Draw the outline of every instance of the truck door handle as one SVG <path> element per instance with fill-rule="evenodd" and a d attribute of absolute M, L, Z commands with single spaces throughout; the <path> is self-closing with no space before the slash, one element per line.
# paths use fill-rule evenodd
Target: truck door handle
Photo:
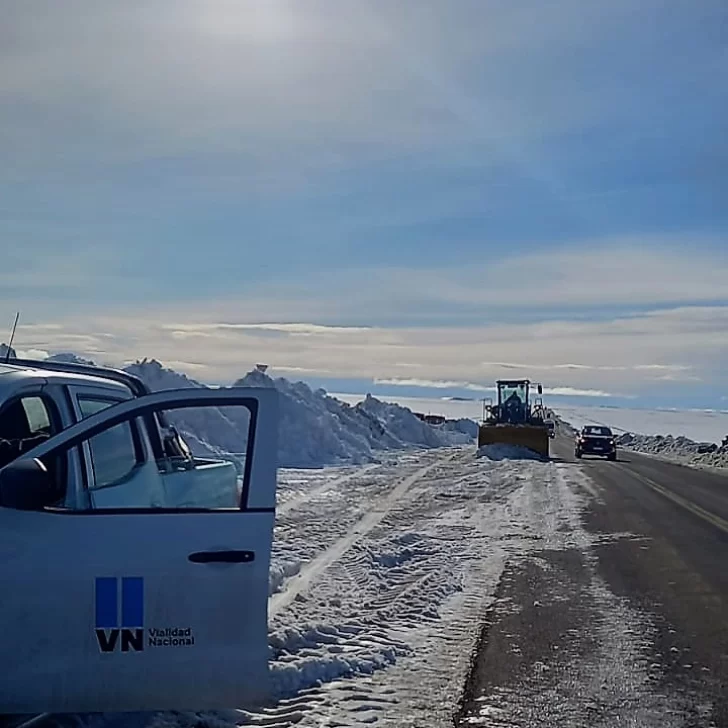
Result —
<path fill-rule="evenodd" d="M 245 550 L 215 550 L 211 551 L 202 551 L 189 554 L 188 558 L 190 562 L 203 564 L 214 563 L 249 563 L 254 561 L 255 556 L 254 552 Z"/>

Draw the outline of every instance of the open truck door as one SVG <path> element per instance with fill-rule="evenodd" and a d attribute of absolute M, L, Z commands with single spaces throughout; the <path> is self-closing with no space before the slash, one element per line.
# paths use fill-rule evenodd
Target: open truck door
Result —
<path fill-rule="evenodd" d="M 255 706 L 266 700 L 268 689 L 267 611 L 269 567 L 275 508 L 277 433 L 277 392 L 262 388 L 190 389 L 154 393 L 95 410 L 90 416 L 56 435 L 0 471 L 0 599 L 2 674 L 0 681 L 0 713 L 190 710 Z M 226 447 L 235 457 L 216 456 L 205 443 L 197 442 L 190 449 L 207 452 L 206 456 L 166 457 L 155 447 L 149 429 L 159 413 L 182 428 L 197 412 L 207 424 L 223 418 L 245 433 L 239 448 Z"/>

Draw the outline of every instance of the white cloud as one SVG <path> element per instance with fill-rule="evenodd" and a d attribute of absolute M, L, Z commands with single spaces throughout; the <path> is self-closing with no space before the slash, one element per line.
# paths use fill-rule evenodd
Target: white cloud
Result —
<path fill-rule="evenodd" d="M 186 155 L 224 157 L 237 154 L 245 157 L 245 172 L 222 168 L 204 175 L 222 183 L 271 188 L 310 181 L 313 171 L 351 163 L 352 149 L 368 161 L 389 156 L 393 150 L 427 149 L 434 161 L 439 146 L 460 147 L 466 154 L 476 142 L 496 159 L 509 158 L 559 193 L 560 187 L 548 165 L 527 154 L 527 141 L 628 113 L 623 80 L 618 74 L 601 76 L 597 87 L 567 72 L 594 53 L 584 37 L 598 38 L 607 48 L 617 46 L 635 9 L 629 0 L 592 4 L 565 0 L 556 7 L 534 0 L 525 3 L 475 2 L 330 3 L 323 0 L 303 4 L 279 0 L 158 0 L 152 3 L 41 2 L 28 0 L 6 11 L 5 24 L 13 30 L 13 42 L 0 45 L 0 93 L 33 111 L 26 114 L 5 112 L 3 146 L 9 163 L 4 172 L 19 178 L 55 167 L 56 175 L 78 173 L 85 166 L 122 164 L 148 159 L 172 159 Z M 182 174 L 175 185 L 200 182 Z M 485 86 L 484 98 L 471 92 L 474 86 Z M 658 0 L 645 0 L 641 7 L 656 7 Z M 553 49 L 566 47 L 570 53 L 554 55 Z M 84 163 L 69 167 L 69 158 Z"/>
<path fill-rule="evenodd" d="M 680 364 L 639 364 L 632 366 L 621 366 L 595 365 L 568 363 L 557 363 L 549 364 L 535 361 L 531 363 L 489 362 L 483 362 L 483 366 L 488 368 L 515 369 L 534 371 L 570 370 L 577 371 L 627 371 L 631 370 L 638 371 L 672 372 L 677 373 L 692 370 L 691 366 Z"/>
<path fill-rule="evenodd" d="M 546 254 L 514 256 L 498 260 L 455 267 L 391 269 L 363 268 L 310 273 L 303 278 L 277 279 L 250 285 L 238 297 L 206 299 L 185 304 L 183 290 L 176 301 L 154 303 L 159 318 L 178 323 L 166 325 L 179 340 L 217 336 L 225 329 L 237 336 L 257 329 L 285 335 L 361 334 L 373 328 L 394 327 L 399 329 L 418 324 L 441 327 L 475 321 L 503 330 L 513 320 L 541 319 L 551 310 L 566 311 L 571 316 L 580 316 L 588 329 L 590 316 L 604 317 L 609 308 L 626 309 L 649 306 L 686 307 L 696 315 L 696 302 L 711 310 L 716 302 L 728 303 L 728 252 L 717 239 L 684 237 L 676 238 L 626 238 L 585 240 L 579 248 L 549 246 Z M 31 297 L 22 302 L 24 320 L 53 319 L 47 300 L 38 303 Z M 499 349 L 497 358 L 492 351 L 483 357 L 484 366 L 533 366 L 533 356 L 508 363 Z M 650 330 L 656 330 L 666 315 L 673 319 L 663 325 L 674 327 L 674 313 L 651 312 Z M 541 339 L 558 334 L 563 322 L 556 320 L 553 329 L 543 324 L 538 330 Z M 555 363 L 566 369 L 585 365 L 564 355 Z M 119 304 L 93 304 L 101 319 Z M 624 314 L 620 326 L 629 328 L 629 314 Z M 7 300 L 8 311 L 14 311 L 18 301 Z M 147 316 L 146 305 L 138 306 L 138 316 Z M 641 325 L 647 314 L 638 314 L 634 325 Z M 696 257 L 692 242 L 706 252 Z M 591 362 L 590 366 L 612 366 L 607 362 Z M 578 321 L 570 323 L 575 335 L 578 331 Z M 681 364 L 681 355 L 666 363 Z M 637 364 L 664 363 L 650 359 Z M 519 279 L 517 287 L 511 284 L 514 275 Z M 69 309 L 81 317 L 78 307 Z M 132 305 L 125 308 L 133 316 Z"/>
<path fill-rule="evenodd" d="M 336 375 L 336 373 L 326 369 L 320 368 L 311 368 L 295 366 L 287 366 L 275 364 L 269 366 L 272 372 L 279 373 L 290 376 L 291 375 L 306 375 L 325 376 Z"/>
<path fill-rule="evenodd" d="M 687 307 L 599 321 L 562 321 L 484 325 L 475 327 L 388 328 L 345 327 L 342 331 L 323 325 L 324 332 L 301 336 L 289 334 L 301 330 L 301 324 L 284 325 L 282 335 L 272 335 L 266 327 L 232 326 L 234 315 L 226 313 L 223 327 L 213 320 L 194 322 L 184 319 L 184 311 L 177 311 L 177 320 L 168 312 L 147 313 L 142 326 L 137 315 L 73 318 L 64 322 L 53 321 L 47 328 L 39 320 L 18 328 L 16 342 L 23 350 L 70 351 L 112 364 L 145 356 L 168 362 L 186 363 L 189 372 L 207 381 L 232 381 L 261 361 L 288 375 L 375 380 L 403 386 L 426 386 L 438 389 L 471 387 L 472 391 L 489 391 L 497 378 L 512 377 L 514 373 L 541 382 L 548 392 L 581 391 L 593 396 L 610 393 L 637 394 L 656 386 L 679 386 L 700 380 L 718 387 L 728 385 L 728 337 L 728 307 Z"/>
<path fill-rule="evenodd" d="M 267 331 L 302 336 L 356 333 L 368 331 L 371 327 L 359 327 L 324 325 L 309 323 L 214 323 L 212 324 L 200 324 L 167 326 L 177 338 L 184 338 L 191 335 L 207 335 L 211 332 L 218 331 Z"/>
<path fill-rule="evenodd" d="M 463 389 L 480 392 L 492 392 L 497 390 L 494 386 L 486 386 L 475 383 L 463 381 L 432 380 L 420 379 L 394 379 L 375 379 L 374 383 L 378 385 L 400 386 L 445 389 Z M 582 389 L 570 387 L 543 387 L 544 395 L 607 398 L 617 396 L 601 390 L 589 389 Z"/>
<path fill-rule="evenodd" d="M 238 333 L 255 329 L 290 335 L 345 333 L 357 335 L 370 328 L 403 327 L 421 324 L 438 327 L 476 321 L 495 327 L 531 316 L 538 321 L 552 309 L 581 317 L 587 326 L 589 317 L 605 318 L 608 309 L 665 306 L 672 310 L 687 305 L 694 312 L 696 302 L 710 309 L 717 302 L 728 303 L 728 252 L 718 239 L 686 236 L 583 240 L 579 247 L 547 246 L 547 254 L 514 255 L 499 260 L 433 269 L 361 268 L 307 273 L 306 277 L 278 278 L 247 286 L 238 297 L 205 299 L 187 304 L 182 290 L 168 302 L 154 302 L 158 317 L 177 322 L 174 335 L 178 340 L 216 336 L 225 328 Z M 19 301 L 16 295 L 4 301 L 9 313 L 22 303 L 24 320 L 53 319 L 48 299 L 37 301 L 35 296 Z M 105 273 L 90 285 L 100 319 L 119 304 L 104 304 Z M 508 365 L 500 352 L 482 357 L 485 364 Z M 557 364 L 574 368 L 585 363 L 562 356 Z M 64 309 L 82 317 L 78 304 L 70 305 L 64 300 Z M 90 289 L 72 277 L 69 285 L 83 292 Z M 656 329 L 663 314 L 653 311 L 651 328 Z M 542 338 L 551 335 L 547 327 L 540 328 Z M 146 305 L 137 307 L 141 317 L 146 316 Z M 693 254 L 697 245 L 704 252 L 699 256 Z M 680 355 L 668 363 L 681 364 Z M 133 306 L 127 303 L 126 310 L 133 316 Z M 531 367 L 533 357 L 526 357 L 525 364 Z M 36 292 L 49 282 L 44 278 Z M 98 278 L 85 271 L 91 282 Z M 589 366 L 609 366 L 595 361 Z M 524 362 L 513 361 L 513 369 Z M 515 275 L 519 285 L 511 285 Z"/>
<path fill-rule="evenodd" d="M 413 378 L 384 378 L 382 379 L 374 379 L 374 384 L 381 385 L 414 387 L 444 389 L 465 389 L 473 391 L 484 392 L 495 391 L 495 387 L 491 386 L 485 386 L 471 382 L 446 380 L 433 380 Z"/>
<path fill-rule="evenodd" d="M 47 359 L 50 355 L 48 351 L 41 349 L 32 348 L 28 349 L 15 349 L 16 354 L 18 358 L 25 359 L 42 360 Z"/>
<path fill-rule="evenodd" d="M 543 252 L 531 254 L 513 254 L 496 260 L 434 270 L 407 269 L 371 271 L 365 274 L 378 280 L 378 290 L 393 290 L 397 299 L 421 307 L 427 314 L 434 305 L 446 305 L 457 312 L 486 310 L 490 307 L 525 309 L 546 306 L 563 308 L 654 305 L 724 301 L 728 300 L 728 254 L 722 238 L 695 235 L 667 236 L 644 235 L 584 240 L 567 247 L 560 241 L 542 242 Z M 700 255 L 694 255 L 696 247 L 704 252 Z"/>
<path fill-rule="evenodd" d="M 570 387 L 556 387 L 552 388 L 544 388 L 544 395 L 565 396 L 594 397 L 595 398 L 611 398 L 617 396 L 625 396 L 623 395 L 617 395 L 600 390 L 588 389 L 582 389 Z"/>
<path fill-rule="evenodd" d="M 177 360 L 169 360 L 165 362 L 166 366 L 186 374 L 203 375 L 209 370 L 209 366 L 206 364 Z M 130 360 L 126 363 L 131 363 L 137 359 Z"/>
<path fill-rule="evenodd" d="M 674 364 L 646 364 L 642 365 L 637 365 L 633 368 L 638 371 L 656 371 L 679 372 L 688 371 L 692 368 L 690 366 Z"/>

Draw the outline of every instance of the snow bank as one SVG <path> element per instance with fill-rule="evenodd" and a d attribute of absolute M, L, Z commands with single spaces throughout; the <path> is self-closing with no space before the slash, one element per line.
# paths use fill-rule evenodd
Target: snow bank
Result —
<path fill-rule="evenodd" d="M 140 378 L 154 391 L 194 387 L 204 387 L 204 385 L 191 379 L 185 375 L 165 367 L 159 362 L 153 359 L 149 360 L 145 358 L 125 367 L 125 371 Z"/>
<path fill-rule="evenodd" d="M 398 657 L 409 654 L 407 647 L 393 640 L 389 643 L 366 634 L 366 625 L 353 620 L 350 624 L 337 626 L 324 623 L 287 627 L 269 634 L 272 659 L 270 669 L 273 695 L 278 698 L 292 697 L 301 691 L 345 677 L 368 675 L 396 663 Z"/>
<path fill-rule="evenodd" d="M 275 387 L 280 394 L 279 407 L 281 421 L 279 433 L 279 463 L 286 467 L 307 467 L 346 462 L 359 463 L 370 462 L 375 459 L 373 449 L 387 449 L 398 445 L 384 429 L 362 418 L 357 418 L 349 407 L 332 399 L 322 390 L 313 390 L 302 382 L 293 383 L 283 378 L 274 380 L 261 372 L 254 370 L 236 382 L 234 386 Z"/>
<path fill-rule="evenodd" d="M 477 439 L 479 427 L 477 422 L 471 419 L 461 418 L 456 420 L 447 422 L 443 426 L 443 430 L 454 433 L 458 433 L 466 436 L 466 442 Z"/>
<path fill-rule="evenodd" d="M 360 464 L 378 461 L 378 452 L 413 448 L 435 448 L 472 442 L 474 422 L 460 421 L 438 428 L 421 421 L 408 409 L 370 397 L 353 407 L 330 396 L 322 389 L 313 390 L 303 382 L 291 382 L 283 378 L 274 379 L 256 369 L 235 382 L 234 386 L 275 388 L 280 394 L 279 466 L 284 467 L 314 467 L 346 463 Z M 170 414 L 170 419 L 181 431 L 195 454 L 209 455 L 215 452 L 241 452 L 247 439 L 248 417 L 243 408 L 199 409 Z M 169 389 L 206 386 L 166 367 L 156 360 L 142 360 L 126 367 L 126 371 L 140 377 L 154 391 Z"/>
<path fill-rule="evenodd" d="M 377 421 L 400 442 L 416 444 L 422 447 L 437 447 L 445 444 L 446 436 L 432 426 L 416 417 L 412 411 L 397 404 L 384 402 L 368 394 L 365 399 L 354 407 L 356 411 Z"/>
<path fill-rule="evenodd" d="M 247 443 L 248 421 L 247 411 L 242 408 L 220 408 L 198 407 L 194 408 L 168 412 L 168 420 L 178 428 L 193 453 L 200 457 L 214 457 L 230 453 L 240 453 L 245 451 Z M 152 391 L 189 388 L 204 388 L 204 385 L 189 378 L 185 375 L 166 368 L 159 361 L 146 359 L 125 367 L 125 371 L 142 379 Z"/>
<path fill-rule="evenodd" d="M 692 465 L 728 468 L 728 436 L 721 446 L 711 442 L 697 442 L 683 436 L 642 435 L 631 433 L 624 433 L 617 438 L 617 444 L 626 449 L 662 457 L 687 463 Z"/>
<path fill-rule="evenodd" d="M 468 444 L 476 437 L 477 423 L 466 419 L 448 422 L 439 427 L 423 422 L 406 407 L 381 401 L 371 396 L 353 406 L 328 395 L 323 389 L 313 390 L 303 382 L 292 382 L 283 378 L 273 379 L 256 369 L 235 382 L 233 386 L 274 387 L 280 394 L 279 466 L 305 468 L 342 464 L 362 464 L 379 461 L 378 453 L 413 448 L 433 448 Z M 206 407 L 169 412 L 169 419 L 181 432 L 195 455 L 202 456 L 217 456 L 244 452 L 247 441 L 249 418 L 245 408 L 212 408 Z M 143 359 L 124 367 L 126 371 L 142 379 L 152 391 L 186 388 L 202 388 L 207 386 L 152 359 Z M 95 363 L 69 352 L 53 354 L 49 359 L 66 363 L 89 364 Z"/>
<path fill-rule="evenodd" d="M 482 401 L 476 399 L 468 400 L 463 399 L 420 397 L 403 397 L 392 393 L 378 397 L 388 402 L 396 403 L 414 412 L 432 415 L 440 415 L 452 420 L 465 420 L 474 421 L 482 417 L 483 411 Z M 335 392 L 331 395 L 353 406 L 365 399 L 366 394 L 339 393 Z"/>
<path fill-rule="evenodd" d="M 71 352 L 61 352 L 48 357 L 46 361 L 65 363 L 87 365 L 94 365 L 94 361 L 83 358 Z"/>

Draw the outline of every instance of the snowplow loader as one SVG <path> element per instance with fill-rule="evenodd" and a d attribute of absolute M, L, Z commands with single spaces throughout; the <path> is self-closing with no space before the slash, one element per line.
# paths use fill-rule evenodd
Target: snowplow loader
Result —
<path fill-rule="evenodd" d="M 544 409 L 541 397 L 543 390 L 540 384 L 536 384 L 538 395 L 532 404 L 530 396 L 531 386 L 530 380 L 498 380 L 496 384 L 497 394 L 497 404 L 484 404 L 484 415 L 478 431 L 478 448 L 492 444 L 503 444 L 526 448 L 546 458 L 549 458 L 549 431 L 544 416 Z"/>

